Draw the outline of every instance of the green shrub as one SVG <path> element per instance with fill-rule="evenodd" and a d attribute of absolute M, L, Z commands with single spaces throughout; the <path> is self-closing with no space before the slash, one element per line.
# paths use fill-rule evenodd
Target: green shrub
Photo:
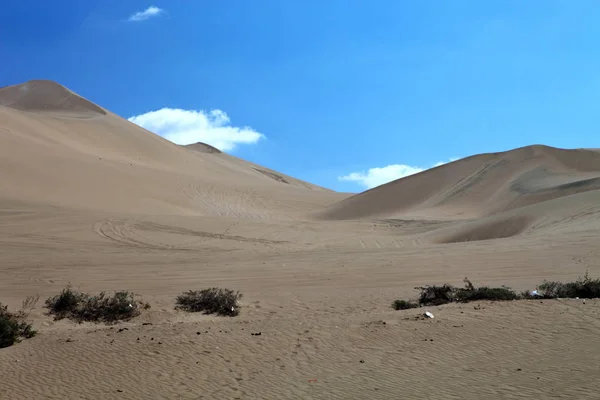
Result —
<path fill-rule="evenodd" d="M 184 292 L 176 298 L 176 308 L 190 312 L 203 312 L 207 314 L 215 313 L 219 315 L 232 316 L 238 315 L 240 307 L 238 302 L 242 297 L 241 293 L 229 289 L 213 288 L 196 291 L 192 291 Z"/>
<path fill-rule="evenodd" d="M 32 325 L 26 322 L 29 313 L 37 301 L 38 297 L 28 297 L 23 304 L 22 310 L 16 313 L 8 312 L 8 307 L 0 303 L 0 348 L 8 347 L 25 339 L 31 338 L 35 336 L 37 332 L 32 327 Z"/>
<path fill-rule="evenodd" d="M 73 290 L 69 284 L 59 295 L 50 298 L 46 300 L 46 306 L 51 314 L 58 320 L 66 318 L 79 322 L 89 321 L 90 322 L 103 322 L 108 324 L 131 319 L 139 315 L 142 307 L 146 308 L 150 307 L 136 300 L 133 293 L 125 291 L 119 291 L 110 296 L 103 291 L 97 295 L 91 295 Z"/>
<path fill-rule="evenodd" d="M 396 310 L 404 310 L 409 309 L 416 308 L 420 307 L 418 303 L 404 300 L 396 300 L 392 303 L 392 307 Z"/>
<path fill-rule="evenodd" d="M 73 290 L 69 283 L 67 287 L 62 290 L 60 294 L 46 300 L 45 304 L 50 313 L 54 315 L 56 319 L 60 319 L 68 317 L 77 312 L 78 308 L 88 295 Z"/>

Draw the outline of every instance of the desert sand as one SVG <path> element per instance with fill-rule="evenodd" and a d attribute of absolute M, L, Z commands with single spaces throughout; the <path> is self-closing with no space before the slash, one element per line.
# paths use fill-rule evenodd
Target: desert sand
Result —
<path fill-rule="evenodd" d="M 507 285 L 516 290 L 533 289 L 545 279 L 570 281 L 587 272 L 600 277 L 600 152 L 588 149 L 567 150 L 538 145 L 497 153 L 476 155 L 357 194 L 337 193 L 226 154 L 202 143 L 180 147 L 131 123 L 52 81 L 33 81 L 0 89 L 0 301 L 15 310 L 27 296 L 40 294 L 41 300 L 30 317 L 39 335 L 0 351 L 0 399 L 482 399 L 596 399 L 600 390 L 600 346 L 600 301 L 559 300 L 468 303 L 427 308 L 436 318 L 418 319 L 425 309 L 393 311 L 391 301 L 416 296 L 415 286 L 447 283 L 461 285 L 465 275 L 478 285 Z M 153 306 L 138 318 L 114 326 L 53 320 L 42 306 L 45 299 L 56 294 L 69 283 L 84 292 L 131 290 Z M 214 286 L 239 290 L 244 294 L 241 315 L 232 318 L 175 312 L 173 299 L 183 291 Z"/>

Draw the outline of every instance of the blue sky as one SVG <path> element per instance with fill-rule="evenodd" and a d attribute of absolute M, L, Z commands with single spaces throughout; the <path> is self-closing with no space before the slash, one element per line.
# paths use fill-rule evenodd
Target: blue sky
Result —
<path fill-rule="evenodd" d="M 5 3 L 0 10 L 0 87 L 35 79 L 52 79 L 98 104 L 175 141 L 210 141 L 235 155 L 297 177 L 341 191 L 355 191 L 459 157 L 539 143 L 565 148 L 600 147 L 597 116 L 600 97 L 600 2 L 589 0 L 455 0 L 451 1 L 373 0 L 338 0 L 170 1 L 64 0 L 54 2 L 24 0 Z"/>

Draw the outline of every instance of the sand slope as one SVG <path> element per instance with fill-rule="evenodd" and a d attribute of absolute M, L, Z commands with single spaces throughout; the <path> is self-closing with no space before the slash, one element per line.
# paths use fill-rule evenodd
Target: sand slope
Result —
<path fill-rule="evenodd" d="M 563 300 L 453 305 L 430 308 L 435 320 L 417 319 L 422 310 L 393 311 L 389 304 L 395 299 L 415 296 L 414 286 L 447 283 L 460 285 L 465 275 L 478 285 L 508 285 L 517 290 L 532 289 L 544 279 L 571 280 L 587 272 L 600 277 L 600 223 L 599 156 L 594 150 L 564 150 L 533 146 L 502 153 L 476 155 L 351 197 L 331 191 L 220 152 L 202 143 L 179 147 L 82 98 L 52 81 L 34 81 L 0 90 L 0 301 L 15 310 L 27 296 L 39 294 L 42 299 L 30 316 L 40 335 L 0 351 L 0 399 L 345 399 L 524 399 L 594 399 L 600 389 L 597 368 L 600 358 L 596 340 L 600 332 L 598 301 Z M 111 327 L 51 320 L 43 307 L 43 300 L 60 292 L 69 282 L 82 291 L 131 290 L 153 306 L 137 319 Z M 233 318 L 186 314 L 174 310 L 174 298 L 183 291 L 216 286 L 237 289 L 244 294 L 241 316 Z"/>
<path fill-rule="evenodd" d="M 106 111 L 100 107 L 81 97 L 64 87 L 54 82 L 45 80 L 33 80 L 22 84 L 0 88 L 0 106 L 18 110 L 62 117 L 88 118 L 106 115 Z"/>
<path fill-rule="evenodd" d="M 350 219 L 374 217 L 390 217 L 407 215 L 470 218 L 483 216 L 578 193 L 600 189 L 600 152 L 589 150 L 566 150 L 537 145 L 500 153 L 484 154 L 466 158 L 389 183 L 346 199 L 317 214 L 324 219 Z"/>
<path fill-rule="evenodd" d="M 5 199 L 48 204 L 56 206 L 139 213 L 153 213 L 205 215 L 232 215 L 252 218 L 285 217 L 306 208 L 317 208 L 343 197 L 325 189 L 279 174 L 227 155 L 198 150 L 198 146 L 184 147 L 175 145 L 89 102 L 56 83 L 45 81 L 34 81 L 0 90 L 0 120 L 1 124 L 0 149 L 0 196 Z M 304 205 L 302 193 L 309 190 L 324 192 L 322 198 L 315 203 L 316 197 L 310 198 Z M 286 188 L 281 199 L 273 200 L 272 192 L 278 192 L 284 183 Z M 291 204 L 284 203 L 287 198 Z"/>

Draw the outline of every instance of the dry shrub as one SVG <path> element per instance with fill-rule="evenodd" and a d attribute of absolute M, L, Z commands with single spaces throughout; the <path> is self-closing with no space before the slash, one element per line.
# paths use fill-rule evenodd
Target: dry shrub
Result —
<path fill-rule="evenodd" d="M 238 302 L 242 297 L 241 293 L 229 289 L 215 288 L 211 288 L 198 291 L 191 291 L 185 292 L 178 296 L 176 300 L 176 308 L 190 312 L 203 312 L 207 314 L 215 314 L 227 316 L 235 316 L 239 314 L 240 307 Z"/>
<path fill-rule="evenodd" d="M 8 347 L 25 339 L 31 338 L 35 336 L 37 332 L 33 328 L 26 320 L 40 297 L 36 297 L 28 297 L 23 303 L 22 309 L 15 313 L 9 311 L 7 306 L 0 304 L 0 348 Z"/>
<path fill-rule="evenodd" d="M 129 320 L 139 315 L 140 309 L 150 307 L 136 299 L 133 293 L 126 291 L 119 291 L 109 296 L 105 291 L 95 295 L 79 292 L 73 289 L 69 284 L 59 295 L 50 298 L 45 301 L 50 314 L 54 315 L 57 320 L 67 318 L 79 322 L 89 321 L 90 322 L 103 322 L 109 324 Z"/>

